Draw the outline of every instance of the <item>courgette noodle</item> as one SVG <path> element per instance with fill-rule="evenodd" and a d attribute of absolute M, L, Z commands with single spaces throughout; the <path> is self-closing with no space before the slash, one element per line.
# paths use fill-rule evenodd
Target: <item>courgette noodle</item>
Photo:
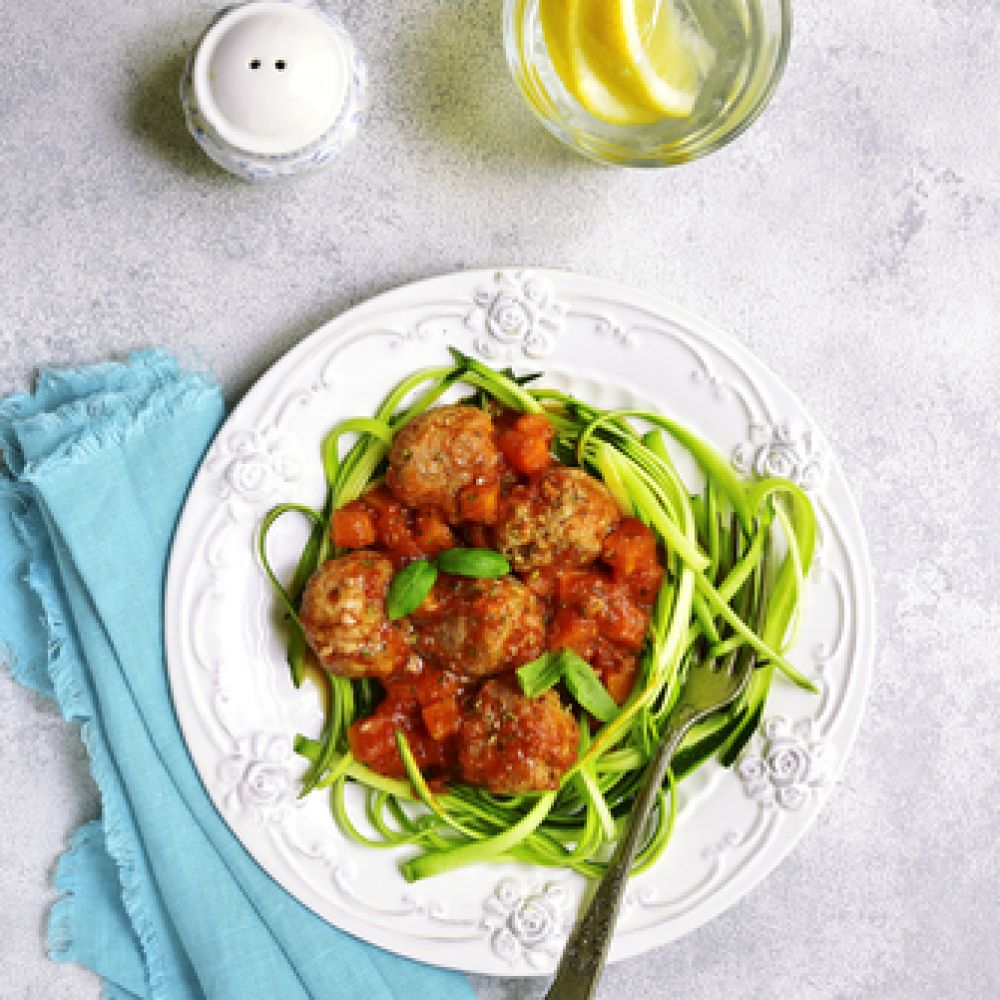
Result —
<path fill-rule="evenodd" d="M 579 734 L 577 758 L 555 791 L 504 796 L 459 783 L 435 792 L 423 778 L 402 732 L 396 737 L 407 780 L 380 776 L 351 755 L 347 739 L 348 726 L 374 709 L 380 693 L 376 682 L 329 676 L 327 721 L 319 741 L 297 736 L 294 749 L 309 761 L 300 794 L 322 789 L 329 794 L 332 815 L 346 836 L 367 846 L 412 848 L 399 868 L 409 882 L 479 862 L 507 860 L 572 869 L 589 878 L 599 878 L 624 827 L 644 769 L 665 728 L 692 661 L 731 656 L 742 648 L 758 665 L 745 693 L 734 706 L 698 725 L 676 753 L 633 871 L 648 869 L 666 848 L 676 813 L 676 782 L 713 758 L 731 766 L 755 731 L 776 672 L 803 689 L 816 689 L 785 657 L 801 615 L 802 585 L 812 563 L 816 538 L 815 515 L 802 489 L 784 478 L 742 479 L 724 457 L 682 425 L 658 413 L 631 410 L 603 411 L 557 390 L 530 388 L 531 378 L 496 371 L 453 349 L 454 364 L 416 371 L 391 391 L 372 416 L 343 421 L 327 433 L 320 450 L 329 493 L 321 512 L 292 502 L 274 507 L 263 520 L 257 540 L 260 560 L 288 615 L 288 662 L 297 687 L 304 677 L 307 649 L 297 610 L 305 583 L 323 561 L 335 555 L 329 527 L 334 510 L 355 499 L 382 473 L 393 435 L 459 382 L 476 391 L 468 402 L 545 415 L 555 428 L 554 454 L 604 481 L 626 514 L 640 519 L 656 533 L 666 573 L 654 606 L 633 689 L 622 705 L 602 713 L 606 722 L 592 731 L 587 712 L 576 703 Z M 268 532 L 277 519 L 291 511 L 310 519 L 312 531 L 287 590 L 275 577 L 265 552 Z M 664 434 L 691 455 L 705 479 L 702 490 L 692 496 L 673 463 Z M 555 684 L 570 661 L 541 661 L 519 673 L 522 686 Z M 367 832 L 348 814 L 348 785 L 362 790 Z M 595 675 L 579 674 L 582 704 L 604 691 Z"/>

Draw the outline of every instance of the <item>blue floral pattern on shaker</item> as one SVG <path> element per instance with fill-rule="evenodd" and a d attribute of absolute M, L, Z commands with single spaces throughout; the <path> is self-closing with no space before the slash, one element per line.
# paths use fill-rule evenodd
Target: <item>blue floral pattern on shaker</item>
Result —
<path fill-rule="evenodd" d="M 180 98 L 188 130 L 205 154 L 220 167 L 248 181 L 258 181 L 297 175 L 322 167 L 341 152 L 356 136 L 363 119 L 367 100 L 367 70 L 365 64 L 340 20 L 325 0 L 282 0 L 293 6 L 313 11 L 330 25 L 349 54 L 351 79 L 335 119 L 320 136 L 301 149 L 279 154 L 252 153 L 233 145 L 220 135 L 198 103 L 194 78 L 194 64 L 197 53 L 197 46 L 189 54 L 180 84 Z M 209 28 L 226 15 L 243 4 L 229 4 L 216 11 Z"/>

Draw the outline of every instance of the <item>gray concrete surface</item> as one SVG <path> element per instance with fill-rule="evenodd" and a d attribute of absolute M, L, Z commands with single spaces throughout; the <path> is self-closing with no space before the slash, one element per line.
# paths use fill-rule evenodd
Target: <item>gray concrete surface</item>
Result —
<path fill-rule="evenodd" d="M 93 361 L 156 343 L 202 357 L 219 373 L 231 401 L 302 335 L 354 302 L 400 283 L 466 266 L 549 265 L 591 272 L 659 291 L 733 332 L 802 395 L 839 454 L 863 512 L 877 574 L 879 635 L 875 680 L 862 734 L 830 804 L 794 854 L 743 902 L 687 939 L 609 970 L 599 996 L 817 1000 L 991 998 L 1000 995 L 1000 952 L 995 945 L 1000 887 L 998 672 L 1000 519 L 993 489 L 1000 446 L 1000 186 L 996 96 L 1000 50 L 996 9 L 985 0 L 914 0 L 901 4 L 799 4 L 791 62 L 774 104 L 737 144 L 697 164 L 664 172 L 603 170 L 573 157 L 538 128 L 508 83 L 500 43 L 500 0 L 401 0 L 393 5 L 345 1 L 340 7 L 371 67 L 373 104 L 361 141 L 329 172 L 275 186 L 248 187 L 215 169 L 186 137 L 175 94 L 184 53 L 208 19 L 212 5 L 192 1 L 94 2 L 84 9 L 36 0 L 0 6 L 0 209 L 0 392 L 22 389 L 42 364 Z M 3 998 L 97 997 L 98 981 L 85 971 L 48 962 L 42 945 L 54 860 L 79 820 L 96 815 L 98 805 L 78 739 L 42 701 L 0 679 L 0 948 Z M 522 1000 L 542 995 L 543 983 L 474 978 L 483 1000 Z"/>

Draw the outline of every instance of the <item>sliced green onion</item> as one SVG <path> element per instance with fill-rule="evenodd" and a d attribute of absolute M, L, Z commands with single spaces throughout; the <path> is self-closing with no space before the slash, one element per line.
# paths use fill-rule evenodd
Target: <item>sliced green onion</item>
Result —
<path fill-rule="evenodd" d="M 521 690 L 526 697 L 535 698 L 558 683 L 562 677 L 563 669 L 561 651 L 546 651 L 534 660 L 527 663 L 517 669 L 516 674 Z"/>
<path fill-rule="evenodd" d="M 610 722 L 620 714 L 619 708 L 589 663 L 572 650 L 564 649 L 561 656 L 562 673 L 567 688 L 578 704 L 601 722 Z"/>

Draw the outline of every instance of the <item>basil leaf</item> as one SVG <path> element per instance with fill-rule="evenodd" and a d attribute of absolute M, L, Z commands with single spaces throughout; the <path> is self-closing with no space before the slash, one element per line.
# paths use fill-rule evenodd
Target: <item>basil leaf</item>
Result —
<path fill-rule="evenodd" d="M 561 655 L 562 676 L 570 693 L 583 708 L 600 721 L 606 723 L 612 721 L 621 711 L 589 663 L 572 650 L 564 649 Z"/>
<path fill-rule="evenodd" d="M 437 577 L 438 569 L 427 560 L 419 560 L 410 563 L 397 573 L 390 583 L 386 596 L 386 610 L 388 618 L 394 621 L 402 618 L 417 609 L 431 590 Z"/>
<path fill-rule="evenodd" d="M 536 697 L 556 684 L 562 676 L 562 664 L 561 653 L 556 651 L 547 651 L 534 660 L 527 663 L 517 669 L 516 673 L 520 687 L 525 696 L 532 698 Z"/>
<path fill-rule="evenodd" d="M 480 548 L 453 548 L 442 551 L 436 558 L 436 565 L 441 571 L 454 575 L 476 578 L 497 578 L 510 573 L 510 566 L 506 558 L 500 553 L 490 549 Z"/>

